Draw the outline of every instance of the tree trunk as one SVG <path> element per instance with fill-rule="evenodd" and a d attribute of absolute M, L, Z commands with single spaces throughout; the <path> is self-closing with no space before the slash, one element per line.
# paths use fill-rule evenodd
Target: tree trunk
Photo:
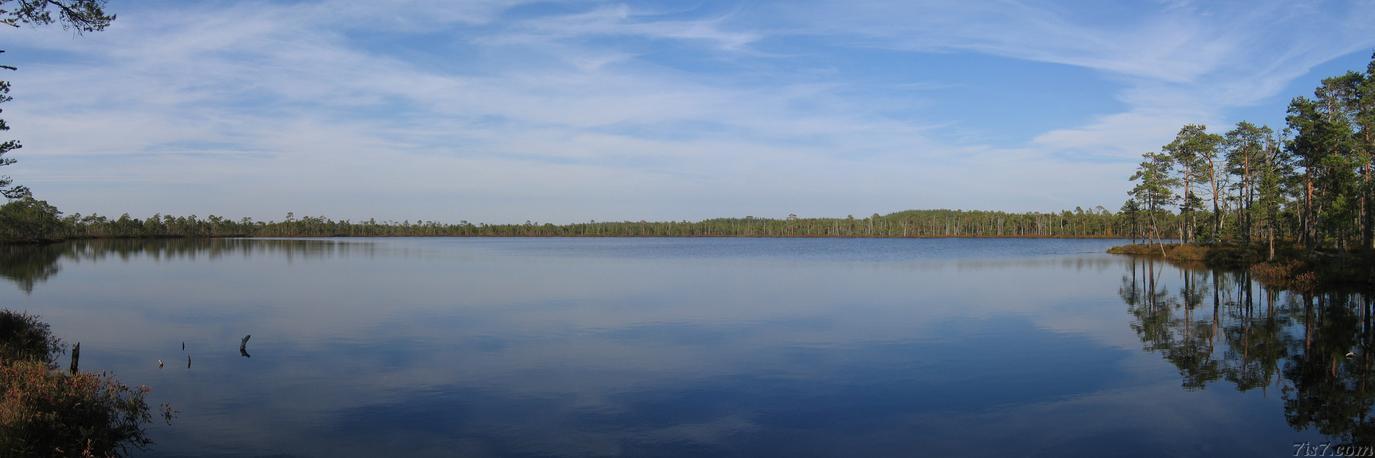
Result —
<path fill-rule="evenodd" d="M 1314 248 L 1314 241 L 1315 225 L 1313 219 L 1313 185 L 1311 173 L 1310 171 L 1305 178 L 1305 194 L 1303 223 L 1302 224 L 1303 234 L 1302 238 L 1305 246 L 1311 252 Z"/>
<path fill-rule="evenodd" d="M 1214 160 L 1209 157 L 1209 173 L 1210 187 L 1212 192 L 1213 216 L 1213 239 L 1215 242 L 1221 240 L 1221 217 L 1219 201 L 1220 195 L 1216 179 L 1217 173 L 1215 167 Z"/>
<path fill-rule="evenodd" d="M 1242 195 L 1237 205 L 1242 208 L 1239 220 L 1244 244 L 1249 247 L 1251 240 L 1251 220 L 1250 215 L 1251 193 L 1251 183 L 1249 163 L 1249 151 L 1243 154 Z"/>
<path fill-rule="evenodd" d="M 1362 223 L 1362 250 L 1369 251 L 1375 251 L 1375 215 L 1375 209 L 1372 209 L 1368 198 L 1371 192 L 1375 192 L 1375 188 L 1372 188 L 1371 184 L 1372 162 L 1367 162 L 1364 166 L 1364 178 L 1368 192 L 1363 194 L 1360 199 L 1360 207 L 1363 220 Z"/>
<path fill-rule="evenodd" d="M 1273 261 L 1275 258 L 1275 229 L 1274 220 L 1272 219 L 1268 225 L 1268 252 L 1267 261 Z"/>
<path fill-rule="evenodd" d="M 80 343 L 78 341 L 73 348 L 71 355 L 70 373 L 75 374 L 79 371 Z"/>
<path fill-rule="evenodd" d="M 1190 171 L 1186 167 L 1184 182 L 1185 190 L 1182 203 L 1183 209 L 1181 213 L 1181 224 L 1183 228 L 1181 235 L 1181 241 L 1186 245 L 1189 241 L 1189 227 L 1192 212 L 1189 203 L 1191 194 L 1190 175 Z"/>
<path fill-rule="evenodd" d="M 1160 239 L 1154 210 L 1152 210 L 1150 217 L 1151 227 L 1150 238 L 1155 240 L 1161 252 L 1162 258 L 1166 256 L 1165 248 L 1164 250 L 1163 243 Z"/>

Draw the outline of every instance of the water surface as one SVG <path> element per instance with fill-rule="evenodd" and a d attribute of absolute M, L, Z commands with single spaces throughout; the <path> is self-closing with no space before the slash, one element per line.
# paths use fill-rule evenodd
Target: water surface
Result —
<path fill-rule="evenodd" d="M 0 250 L 0 274 L 13 284 L 0 290 L 0 306 L 37 313 L 66 341 L 82 343 L 82 369 L 112 371 L 127 383 L 150 385 L 152 404 L 171 402 L 180 413 L 173 425 L 154 424 L 152 456 L 406 456 L 729 455 L 844 456 L 1292 456 L 1294 442 L 1372 443 L 1375 393 L 1368 296 L 1340 294 L 1301 295 L 1267 291 L 1241 273 L 1196 271 L 1103 253 L 1112 240 L 916 239 L 464 239 L 381 239 L 101 241 Z M 244 356 L 237 347 L 244 334 L 252 334 Z"/>

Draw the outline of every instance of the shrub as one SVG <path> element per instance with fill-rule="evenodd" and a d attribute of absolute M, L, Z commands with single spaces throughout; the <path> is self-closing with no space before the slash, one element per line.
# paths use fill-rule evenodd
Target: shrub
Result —
<path fill-rule="evenodd" d="M 1317 286 L 1317 276 L 1305 262 L 1295 260 L 1259 263 L 1250 267 L 1250 271 L 1259 282 L 1270 286 L 1288 288 L 1300 291 L 1310 291 Z"/>
<path fill-rule="evenodd" d="M 60 341 L 51 335 L 49 326 L 32 315 L 0 309 L 0 456 L 125 456 L 131 449 L 141 449 L 152 443 L 143 427 L 152 419 L 145 398 L 147 387 L 129 388 L 109 375 L 83 372 L 69 373 L 57 370 L 56 358 L 63 353 Z M 169 406 L 163 406 L 163 416 L 170 423 L 172 412 Z"/>
<path fill-rule="evenodd" d="M 1132 244 L 1112 247 L 1106 252 L 1113 254 L 1138 255 L 1151 256 L 1156 256 L 1161 254 L 1161 248 L 1154 244 Z M 1172 249 L 1175 245 L 1169 244 L 1164 245 L 1166 250 Z"/>
<path fill-rule="evenodd" d="M 1216 245 L 1211 247 L 1204 256 L 1207 266 L 1231 269 L 1243 269 L 1249 267 L 1259 260 L 1263 258 L 1256 250 L 1241 246 L 1233 245 Z"/>
<path fill-rule="evenodd" d="M 1172 259 L 1187 261 L 1202 261 L 1206 259 L 1210 251 L 1209 247 L 1191 244 L 1177 245 L 1169 252 L 1168 257 Z"/>
<path fill-rule="evenodd" d="M 141 449 L 152 443 L 144 429 L 144 424 L 152 420 L 145 398 L 148 387 L 128 388 L 106 374 L 81 373 L 71 374 L 53 370 L 45 363 L 34 361 L 2 361 L 0 365 L 0 437 L 0 456 L 125 456 L 132 449 Z"/>
<path fill-rule="evenodd" d="M 9 361 L 33 361 L 42 362 L 50 367 L 55 367 L 57 363 L 56 359 L 63 351 L 60 340 L 50 334 L 49 325 L 39 320 L 36 316 L 8 310 L 0 310 L 0 360 Z"/>

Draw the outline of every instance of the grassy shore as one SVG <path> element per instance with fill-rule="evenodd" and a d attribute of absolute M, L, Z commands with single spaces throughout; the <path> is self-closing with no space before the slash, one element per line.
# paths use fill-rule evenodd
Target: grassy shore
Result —
<path fill-rule="evenodd" d="M 1267 248 L 1261 246 L 1249 247 L 1231 244 L 1133 244 L 1110 248 L 1107 253 L 1155 257 L 1188 267 L 1235 270 L 1249 270 L 1257 280 L 1269 286 L 1304 291 L 1319 289 L 1335 289 L 1375 291 L 1375 256 L 1365 253 L 1320 251 L 1310 252 L 1289 244 L 1277 246 L 1274 257 L 1270 258 Z"/>

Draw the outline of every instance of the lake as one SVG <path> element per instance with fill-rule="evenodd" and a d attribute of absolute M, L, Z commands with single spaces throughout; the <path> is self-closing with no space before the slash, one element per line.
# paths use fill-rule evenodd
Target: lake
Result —
<path fill-rule="evenodd" d="M 1375 373 L 1369 295 L 1335 294 L 1302 295 L 1268 291 L 1242 273 L 1203 271 L 1103 253 L 1115 240 L 953 239 L 510 239 L 390 238 L 382 239 L 244 239 L 84 242 L 2 249 L 0 306 L 39 314 L 65 342 L 81 342 L 81 368 L 115 373 L 124 383 L 151 386 L 150 404 L 171 403 L 179 413 L 171 426 L 155 421 L 148 456 L 732 456 L 1293 456 L 1297 443 L 1371 445 L 1375 437 Z M 252 334 L 242 355 L 239 340 Z"/>

